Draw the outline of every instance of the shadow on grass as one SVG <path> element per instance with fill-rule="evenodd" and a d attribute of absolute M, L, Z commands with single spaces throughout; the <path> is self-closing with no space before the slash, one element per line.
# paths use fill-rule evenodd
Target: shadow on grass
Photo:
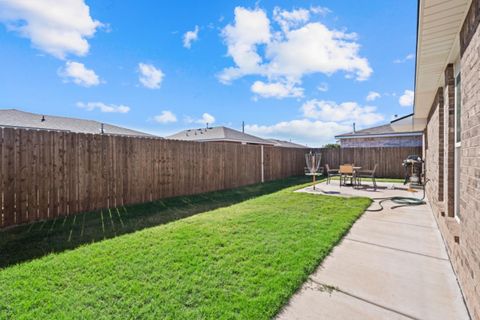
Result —
<path fill-rule="evenodd" d="M 297 177 L 221 191 L 189 196 L 176 197 L 152 202 L 98 211 L 81 213 L 75 215 L 37 222 L 5 230 L 0 232 L 0 268 L 4 268 L 14 264 L 38 258 L 53 252 L 60 252 L 77 247 L 81 245 L 95 242 L 133 232 L 146 228 L 161 225 L 200 213 L 227 206 L 298 184 L 309 181 L 303 177 Z"/>

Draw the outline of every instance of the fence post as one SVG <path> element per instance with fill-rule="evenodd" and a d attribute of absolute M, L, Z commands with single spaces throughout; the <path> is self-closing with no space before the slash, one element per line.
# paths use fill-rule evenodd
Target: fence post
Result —
<path fill-rule="evenodd" d="M 265 146 L 261 145 L 261 181 L 263 184 L 265 180 L 264 177 L 264 147 Z"/>

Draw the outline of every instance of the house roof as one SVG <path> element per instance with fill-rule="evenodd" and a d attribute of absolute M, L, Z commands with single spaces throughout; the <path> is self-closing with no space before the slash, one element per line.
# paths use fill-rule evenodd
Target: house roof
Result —
<path fill-rule="evenodd" d="M 335 136 L 336 139 L 354 138 L 373 137 L 398 136 L 415 136 L 422 135 L 422 131 L 406 130 L 404 129 L 412 126 L 402 126 L 398 125 L 403 121 L 408 121 L 408 119 L 412 117 L 412 113 L 408 115 L 404 116 L 396 119 L 387 124 L 377 126 L 343 134 Z"/>
<path fill-rule="evenodd" d="M 308 148 L 308 146 L 295 143 L 288 141 L 281 140 L 275 139 L 267 139 L 270 141 L 274 143 L 277 147 L 296 148 Z"/>
<path fill-rule="evenodd" d="M 83 133 L 100 134 L 102 123 L 97 121 L 56 116 L 36 114 L 15 109 L 0 109 L 0 127 L 17 127 L 26 128 L 65 131 Z M 138 131 L 104 123 L 103 128 L 105 134 L 138 136 L 152 136 L 152 135 Z"/>
<path fill-rule="evenodd" d="M 217 141 L 234 142 L 247 144 L 251 144 L 274 145 L 274 143 L 268 140 L 264 139 L 248 134 L 226 127 L 220 126 L 219 127 L 215 127 L 192 129 L 184 130 L 177 133 L 166 138 L 171 139 L 177 140 L 200 141 L 204 142 L 208 141 Z"/>
<path fill-rule="evenodd" d="M 395 118 L 395 119 L 390 122 L 390 123 L 394 124 L 392 123 L 396 123 L 398 122 L 412 117 L 413 115 L 413 113 L 409 113 L 411 114 L 408 114 L 404 116 Z"/>

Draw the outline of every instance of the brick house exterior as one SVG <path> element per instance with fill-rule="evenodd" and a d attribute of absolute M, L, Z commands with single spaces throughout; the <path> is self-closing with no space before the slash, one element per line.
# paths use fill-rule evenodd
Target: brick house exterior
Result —
<path fill-rule="evenodd" d="M 438 0 L 420 0 L 417 42 L 417 54 L 414 122 L 424 126 L 424 138 L 425 178 L 429 180 L 426 186 L 427 197 L 442 234 L 468 308 L 472 319 L 480 319 L 480 27 L 480 0 L 452 0 L 447 2 Z M 429 10 L 435 10 L 435 16 L 449 16 L 448 20 L 431 21 L 433 11 Z M 447 42 L 450 46 L 444 47 Z"/>
<path fill-rule="evenodd" d="M 423 142 L 422 136 L 423 132 L 411 130 L 411 126 L 404 127 L 397 124 L 412 117 L 413 114 L 411 114 L 394 120 L 387 124 L 347 133 L 335 136 L 335 138 L 340 144 L 341 148 L 358 148 L 381 147 L 421 147 Z"/>
<path fill-rule="evenodd" d="M 374 137 L 352 138 L 343 138 L 339 139 L 341 148 L 353 148 L 376 147 L 422 147 L 422 135 L 418 135 L 416 136 L 401 136 L 379 137 L 372 136 Z"/>

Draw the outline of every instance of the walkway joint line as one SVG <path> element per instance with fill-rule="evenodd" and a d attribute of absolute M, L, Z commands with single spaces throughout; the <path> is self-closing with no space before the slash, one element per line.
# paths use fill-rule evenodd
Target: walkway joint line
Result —
<path fill-rule="evenodd" d="M 367 299 L 348 292 L 335 286 L 324 284 L 315 280 L 310 277 L 309 280 L 314 283 L 318 285 L 323 287 L 327 287 L 332 289 L 332 291 L 336 291 L 345 295 L 349 296 L 353 298 L 367 303 L 378 307 L 383 309 L 397 314 L 413 320 L 421 320 L 421 319 L 410 315 L 403 312 L 377 303 Z"/>
<path fill-rule="evenodd" d="M 429 226 L 424 226 L 416 224 L 409 223 L 396 221 L 390 221 L 378 219 L 373 218 L 369 217 L 365 217 L 366 220 L 378 221 L 381 222 L 390 223 L 401 224 L 418 227 L 434 230 L 438 230 L 437 228 Z"/>
<path fill-rule="evenodd" d="M 445 258 L 438 257 L 407 250 L 382 245 L 370 242 L 345 237 L 344 239 L 347 240 L 360 243 L 379 247 L 388 249 L 402 252 L 411 254 L 418 255 L 429 258 L 445 261 L 449 261 L 449 259 Z"/>

